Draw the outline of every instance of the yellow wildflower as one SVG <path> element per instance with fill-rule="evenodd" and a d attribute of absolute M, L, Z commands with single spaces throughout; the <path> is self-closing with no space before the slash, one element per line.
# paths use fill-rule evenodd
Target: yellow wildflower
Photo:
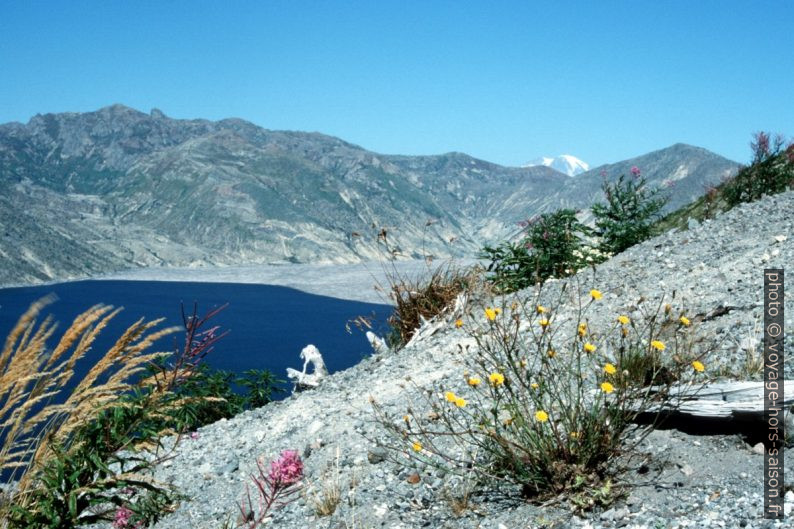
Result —
<path fill-rule="evenodd" d="M 608 394 L 613 392 L 614 390 L 614 386 L 610 383 L 608 382 L 604 382 L 600 384 L 600 387 L 602 391 Z"/>
<path fill-rule="evenodd" d="M 599 290 L 595 289 L 594 289 L 590 291 L 590 294 L 593 300 L 599 300 L 602 298 L 602 294 Z"/>
<path fill-rule="evenodd" d="M 453 392 L 449 391 L 448 391 L 446 392 L 445 393 L 445 399 L 449 402 L 455 402 L 455 401 L 457 397 Z"/>
<path fill-rule="evenodd" d="M 604 366 L 604 370 L 606 373 L 611 375 L 616 373 L 616 368 L 613 364 L 609 363 L 608 363 Z"/>
<path fill-rule="evenodd" d="M 705 368 L 704 364 L 697 360 L 692 362 L 692 367 L 698 372 L 702 372 L 706 369 Z"/>
<path fill-rule="evenodd" d="M 539 323 L 544 330 L 547 328 L 550 323 L 548 319 L 546 318 L 542 318 L 539 322 Z"/>
<path fill-rule="evenodd" d="M 578 328 L 578 333 L 580 337 L 584 337 L 587 333 L 587 324 L 585 323 L 579 323 Z"/>
<path fill-rule="evenodd" d="M 457 407 L 461 408 L 466 406 L 467 402 L 465 399 L 461 397 L 457 397 L 454 402 Z"/>
<path fill-rule="evenodd" d="M 553 349 L 549 349 L 547 352 L 547 354 L 549 358 L 553 358 L 555 357 L 557 353 Z"/>
<path fill-rule="evenodd" d="M 467 381 L 470 386 L 474 387 L 478 386 L 481 382 L 481 379 L 477 377 L 469 377 Z"/>
<path fill-rule="evenodd" d="M 539 388 L 539 384 L 536 382 L 532 382 L 531 384 L 531 388 L 537 390 Z"/>
<path fill-rule="evenodd" d="M 621 325 L 626 325 L 630 323 L 630 319 L 629 317 L 624 315 L 620 315 L 617 319 L 619 323 L 623 324 Z"/>
<path fill-rule="evenodd" d="M 535 414 L 535 419 L 540 422 L 544 422 L 548 421 L 549 416 L 546 412 L 542 410 L 538 410 Z"/>
<path fill-rule="evenodd" d="M 625 337 L 627 336 L 629 331 L 628 330 L 627 328 L 623 327 L 621 330 L 622 336 Z"/>
<path fill-rule="evenodd" d="M 497 313 L 494 309 L 493 309 L 489 307 L 485 309 L 485 313 L 486 317 L 489 321 L 494 321 L 496 317 Z"/>
<path fill-rule="evenodd" d="M 691 321 L 686 317 L 685 316 L 681 316 L 679 319 L 680 323 L 684 326 L 689 326 L 691 325 Z"/>
<path fill-rule="evenodd" d="M 596 351 L 596 346 L 588 342 L 587 341 L 584 345 L 584 350 L 589 353 Z"/>
<path fill-rule="evenodd" d="M 410 421 L 410 417 L 409 415 L 405 415 L 404 414 L 403 419 L 405 423 L 409 423 Z"/>
<path fill-rule="evenodd" d="M 504 383 L 504 379 L 505 379 L 504 375 L 500 373 L 493 373 L 489 375 L 489 379 L 490 383 L 494 386 L 498 386 Z"/>
<path fill-rule="evenodd" d="M 572 431 L 571 433 L 570 431 L 570 438 L 573 439 L 579 439 L 580 437 L 580 432 L 576 431 Z"/>
<path fill-rule="evenodd" d="M 658 340 L 654 340 L 650 344 L 652 348 L 657 349 L 655 350 L 663 351 L 666 347 L 664 343 Z"/>
<path fill-rule="evenodd" d="M 455 326 L 456 328 L 460 328 L 463 326 L 463 322 L 462 319 L 457 319 L 455 322 Z"/>
<path fill-rule="evenodd" d="M 421 443 L 418 442 L 414 442 L 412 446 L 412 447 L 415 452 L 419 452 L 422 450 L 422 446 Z"/>
<path fill-rule="evenodd" d="M 540 305 L 538 305 L 536 309 L 536 310 L 538 314 L 542 314 L 547 312 L 547 310 L 544 306 Z"/>

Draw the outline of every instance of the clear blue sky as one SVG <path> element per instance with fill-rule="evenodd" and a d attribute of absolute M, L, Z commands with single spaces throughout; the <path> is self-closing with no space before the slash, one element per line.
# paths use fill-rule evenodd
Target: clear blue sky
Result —
<path fill-rule="evenodd" d="M 238 116 L 270 129 L 321 131 L 381 153 L 424 154 L 460 151 L 497 163 L 517 165 L 539 155 L 573 154 L 594 165 L 616 161 L 682 142 L 701 146 L 738 161 L 748 161 L 750 133 L 762 129 L 794 135 L 794 1 L 632 1 L 542 2 L 405 0 L 331 1 L 54 1 L 0 0 L 0 122 L 25 121 L 37 113 L 92 110 L 116 102 L 146 111 L 156 106 L 171 117 L 216 119 Z"/>

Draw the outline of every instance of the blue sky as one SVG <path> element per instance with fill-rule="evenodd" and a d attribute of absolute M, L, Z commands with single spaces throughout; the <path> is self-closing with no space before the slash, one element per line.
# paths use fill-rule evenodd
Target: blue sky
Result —
<path fill-rule="evenodd" d="M 0 1 L 0 122 L 25 121 L 37 113 L 92 110 L 117 102 L 145 111 L 157 107 L 171 117 L 219 119 L 238 116 L 270 129 L 321 131 L 385 154 L 429 154 L 458 151 L 506 165 L 517 165 L 537 156 L 570 153 L 594 165 L 616 161 L 682 142 L 701 146 L 738 161 L 748 161 L 751 132 L 763 129 L 794 136 L 794 1 L 709 1 L 477 2 L 426 0 L 204 2 L 156 1 Z"/>

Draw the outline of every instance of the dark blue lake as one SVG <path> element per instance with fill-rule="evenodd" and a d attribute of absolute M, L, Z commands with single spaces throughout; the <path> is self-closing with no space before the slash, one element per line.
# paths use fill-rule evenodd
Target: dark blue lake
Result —
<path fill-rule="evenodd" d="M 193 305 L 197 301 L 199 317 L 213 308 L 228 303 L 228 307 L 211 320 L 208 326 L 217 325 L 230 333 L 220 340 L 205 360 L 210 366 L 239 373 L 249 369 L 269 369 L 281 379 L 286 379 L 286 367 L 302 368 L 299 352 L 308 344 L 314 344 L 322 353 L 329 371 L 333 372 L 350 367 L 372 352 L 363 332 L 350 325 L 351 332 L 346 331 L 346 323 L 359 316 L 372 317 L 373 331 L 382 336 L 386 331 L 386 320 L 393 310 L 391 306 L 346 300 L 310 294 L 286 287 L 253 284 L 102 280 L 98 281 L 78 281 L 54 285 L 0 289 L 0 340 L 4 341 L 10 330 L 29 304 L 53 292 L 59 299 L 44 310 L 44 314 L 52 314 L 60 326 L 48 345 L 53 348 L 63 332 L 79 314 L 98 303 L 102 303 L 125 308 L 101 333 L 91 349 L 93 354 L 82 361 L 90 365 L 103 355 L 127 327 L 142 317 L 149 320 L 165 316 L 166 320 L 159 328 L 182 324 L 180 304 L 184 302 L 186 313 L 192 313 Z M 171 351 L 184 342 L 184 333 L 176 333 L 157 341 L 150 351 Z"/>

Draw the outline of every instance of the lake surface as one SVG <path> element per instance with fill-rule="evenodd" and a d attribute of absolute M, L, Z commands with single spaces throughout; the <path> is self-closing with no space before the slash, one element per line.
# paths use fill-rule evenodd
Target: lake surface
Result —
<path fill-rule="evenodd" d="M 180 303 L 184 302 L 186 314 L 192 313 L 193 305 L 197 301 L 199 317 L 214 307 L 229 303 L 228 307 L 209 322 L 207 328 L 216 324 L 230 333 L 220 340 L 205 360 L 210 366 L 239 373 L 249 369 L 269 369 L 281 379 L 286 379 L 286 367 L 303 368 L 299 353 L 308 344 L 314 344 L 322 353 L 329 371 L 333 372 L 350 367 L 372 352 L 364 333 L 351 324 L 351 334 L 346 329 L 346 323 L 359 316 L 372 317 L 374 333 L 383 336 L 387 329 L 386 320 L 394 309 L 388 305 L 358 302 L 311 294 L 287 287 L 252 284 L 153 281 L 89 280 L 42 286 L 0 289 L 0 340 L 4 341 L 10 330 L 32 302 L 54 292 L 58 300 L 45 308 L 43 314 L 52 314 L 60 326 L 48 344 L 52 348 L 77 315 L 99 302 L 124 308 L 101 333 L 92 348 L 91 354 L 82 361 L 86 366 L 91 365 L 106 352 L 126 328 L 142 317 L 149 320 L 165 316 L 166 320 L 159 328 L 182 324 Z M 171 351 L 184 343 L 184 333 L 180 332 L 161 338 L 149 351 Z"/>

